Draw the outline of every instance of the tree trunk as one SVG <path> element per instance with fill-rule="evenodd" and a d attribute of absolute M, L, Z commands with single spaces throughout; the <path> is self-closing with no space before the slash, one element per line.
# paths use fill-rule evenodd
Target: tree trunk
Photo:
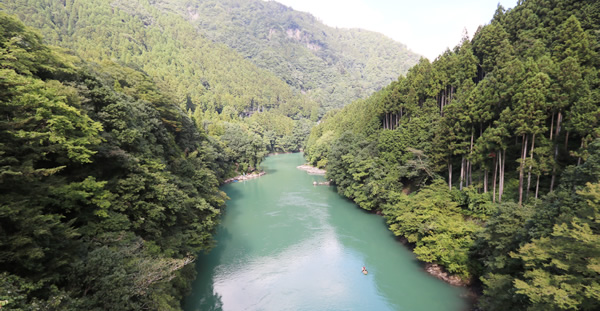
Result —
<path fill-rule="evenodd" d="M 560 132 L 561 128 L 562 117 L 562 113 L 563 112 L 559 111 L 557 116 L 557 120 L 555 132 L 555 138 L 558 139 L 558 136 Z"/>
<path fill-rule="evenodd" d="M 500 177 L 499 199 L 499 201 L 500 203 L 502 198 L 504 187 L 504 179 L 505 167 L 506 149 L 503 149 L 502 151 L 502 155 L 500 159 L 501 164 Z"/>
<path fill-rule="evenodd" d="M 567 150 L 568 152 L 568 143 L 569 135 L 570 131 L 567 131 L 566 133 L 564 147 L 566 152 Z"/>
<path fill-rule="evenodd" d="M 467 159 L 465 159 L 465 173 L 464 175 L 465 187 L 468 187 L 469 185 L 468 175 L 469 169 L 469 160 Z"/>
<path fill-rule="evenodd" d="M 487 167 L 484 170 L 484 193 L 487 193 L 488 191 L 488 172 L 489 174 Z"/>
<path fill-rule="evenodd" d="M 443 90 L 440 90 L 440 94 L 439 107 L 440 116 L 442 116 L 443 112 Z"/>
<path fill-rule="evenodd" d="M 459 190 L 462 190 L 463 188 L 464 169 L 464 164 L 465 160 L 464 159 L 464 155 L 461 159 L 461 166 L 460 177 Z"/>
<path fill-rule="evenodd" d="M 474 135 L 474 126 L 472 126 L 471 128 L 471 132 L 470 151 L 470 158 L 471 158 L 473 153 Z M 472 185 L 472 164 L 470 159 L 469 158 L 468 175 L 469 185 Z"/>
<path fill-rule="evenodd" d="M 532 143 L 530 151 L 530 163 L 528 171 L 527 190 L 526 198 L 528 199 L 529 198 L 529 194 L 531 178 L 532 169 L 533 161 L 533 155 L 534 151 L 535 139 L 536 134 L 534 133 L 532 137 Z"/>
<path fill-rule="evenodd" d="M 555 162 L 553 166 L 552 175 L 551 179 L 550 192 L 554 191 L 553 190 L 554 185 L 556 177 L 556 162 L 558 154 L 558 142 L 555 143 L 554 162 Z M 560 125 L 562 117 L 561 111 L 559 111 L 557 117 L 557 123 L 555 131 L 555 139 L 558 140 L 558 136 L 560 132 Z"/>
<path fill-rule="evenodd" d="M 389 111 L 387 114 L 386 112 L 386 119 L 387 127 L 385 128 L 389 129 L 391 128 L 390 115 Z"/>
<path fill-rule="evenodd" d="M 538 199 L 539 185 L 540 178 L 540 174 L 537 175 L 536 189 L 535 193 L 535 197 L 536 201 Z"/>
<path fill-rule="evenodd" d="M 519 201 L 518 203 L 520 208 L 522 206 L 523 196 L 523 188 L 524 168 L 524 164 L 526 156 L 527 147 L 528 141 L 528 137 L 527 133 L 522 135 L 523 147 L 523 151 L 521 155 L 521 160 L 519 172 Z"/>
<path fill-rule="evenodd" d="M 553 190 L 554 185 L 556 177 L 556 163 L 558 152 L 558 144 L 555 144 L 554 157 L 554 161 L 553 165 L 551 181 L 550 188 L 550 192 L 554 191 Z"/>
<path fill-rule="evenodd" d="M 444 95 L 442 96 L 441 105 L 440 113 L 443 118 L 443 114 L 444 108 L 446 105 L 446 95 L 444 90 Z"/>
<path fill-rule="evenodd" d="M 448 180 L 449 190 L 452 190 L 452 167 L 451 158 L 450 158 L 448 166 L 449 177 Z"/>
<path fill-rule="evenodd" d="M 553 132 L 554 124 L 555 112 L 552 112 L 551 126 L 550 131 L 550 139 L 552 142 L 553 138 Z"/>
<path fill-rule="evenodd" d="M 498 162 L 498 157 L 499 151 L 496 156 L 495 158 L 494 156 L 494 164 L 493 183 L 493 203 L 495 203 L 496 199 L 496 194 L 497 176 L 499 163 Z"/>

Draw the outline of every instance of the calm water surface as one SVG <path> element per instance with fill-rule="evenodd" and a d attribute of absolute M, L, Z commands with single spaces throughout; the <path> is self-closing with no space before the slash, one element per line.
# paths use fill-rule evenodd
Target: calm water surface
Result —
<path fill-rule="evenodd" d="M 197 262 L 198 278 L 194 283 L 192 293 L 184 302 L 185 310 L 354 310 L 463 311 L 467 305 L 461 297 L 465 289 L 453 287 L 430 276 L 424 272 L 412 253 L 396 241 L 380 216 L 366 213 L 336 193 L 333 187 L 311 185 L 313 181 L 324 181 L 323 177 L 309 175 L 295 167 L 304 162 L 301 154 L 285 154 L 268 157 L 262 165 L 268 174 L 258 179 L 226 185 L 223 189 L 231 198 L 216 237 L 217 245 L 209 254 L 200 256 Z M 369 272 L 366 276 L 361 273 L 362 266 L 366 266 Z"/>

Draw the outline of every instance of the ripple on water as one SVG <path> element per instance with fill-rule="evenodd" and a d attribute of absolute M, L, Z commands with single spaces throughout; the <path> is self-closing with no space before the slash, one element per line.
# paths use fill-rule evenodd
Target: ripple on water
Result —
<path fill-rule="evenodd" d="M 240 184 L 231 184 L 225 187 L 225 192 L 233 194 L 223 221 L 223 227 L 216 236 L 218 247 L 211 253 L 198 259 L 199 277 L 194 286 L 193 293 L 184 304 L 186 310 L 385 310 L 428 311 L 460 311 L 465 304 L 459 297 L 460 291 L 428 276 L 415 262 L 414 256 L 395 240 L 379 216 L 363 212 L 328 188 L 312 186 L 312 181 L 318 179 L 294 168 L 302 162 L 301 155 L 281 155 L 267 158 L 265 165 L 272 169 L 265 177 Z M 360 269 L 365 264 L 370 271 L 366 277 Z"/>

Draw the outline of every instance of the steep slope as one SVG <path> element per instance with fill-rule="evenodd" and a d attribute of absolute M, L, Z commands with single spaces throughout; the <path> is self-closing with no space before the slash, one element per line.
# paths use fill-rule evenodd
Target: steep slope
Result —
<path fill-rule="evenodd" d="M 335 183 L 338 191 L 365 209 L 382 213 L 393 233 L 413 244 L 417 259 L 441 266 L 467 281 L 480 282 L 483 292 L 479 300 L 482 310 L 600 310 L 600 291 L 598 261 L 600 257 L 600 47 L 600 2 L 592 0 L 524 0 L 511 10 L 498 8 L 489 24 L 480 28 L 472 40 L 464 38 L 461 43 L 432 62 L 423 59 L 405 75 L 368 99 L 353 102 L 337 113 L 328 114 L 312 131 L 305 152 L 311 164 L 327 167 L 327 177 Z"/>
<path fill-rule="evenodd" d="M 259 0 L 195 0 L 191 1 L 169 0 L 157 0 L 154 5 L 165 10 L 172 10 L 184 16 L 214 41 L 223 43 L 239 52 L 258 66 L 274 73 L 290 85 L 308 95 L 327 109 L 343 106 L 356 99 L 365 97 L 394 80 L 398 75 L 403 74 L 418 61 L 419 57 L 404 46 L 378 33 L 357 29 L 339 29 L 326 26 L 310 14 L 297 11 L 273 1 L 266 2 Z"/>
<path fill-rule="evenodd" d="M 49 43 L 70 48 L 86 59 L 97 60 L 114 60 L 142 70 L 152 76 L 162 89 L 171 93 L 180 104 L 192 109 L 199 107 L 204 110 L 221 112 L 226 106 L 236 114 L 258 110 L 275 109 L 288 116 L 309 116 L 316 105 L 296 92 L 269 71 L 257 67 L 224 45 L 216 44 L 202 36 L 191 24 L 180 16 L 154 6 L 143 0 L 116 1 L 86 0 L 47 1 L 37 0 L 3 0 L 4 11 L 15 14 L 27 24 L 40 29 Z"/>
<path fill-rule="evenodd" d="M 181 299 L 195 274 L 192 262 L 195 254 L 212 246 L 212 236 L 226 197 L 218 188 L 226 163 L 220 161 L 224 156 L 205 134 L 198 131 L 188 116 L 163 94 L 146 74 L 108 61 L 99 64 L 83 62 L 69 51 L 44 45 L 39 35 L 13 17 L 0 11 L 0 299 L 3 309 L 16 310 L 177 310 Z"/>

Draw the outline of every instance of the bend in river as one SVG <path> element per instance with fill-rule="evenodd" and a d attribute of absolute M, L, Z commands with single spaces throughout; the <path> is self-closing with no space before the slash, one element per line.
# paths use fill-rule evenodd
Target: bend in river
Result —
<path fill-rule="evenodd" d="M 262 164 L 268 174 L 258 179 L 226 185 L 222 188 L 231 198 L 216 237 L 217 245 L 209 254 L 200 256 L 197 261 L 198 279 L 194 282 L 192 292 L 184 303 L 185 310 L 353 310 L 461 311 L 469 307 L 462 297 L 466 291 L 462 288 L 453 287 L 427 274 L 411 252 L 398 242 L 384 224 L 382 217 L 365 212 L 337 194 L 333 187 L 313 186 L 313 181 L 324 181 L 323 176 L 309 175 L 295 168 L 304 162 L 301 154 L 285 154 L 268 157 Z M 368 269 L 368 276 L 360 272 L 363 265 Z"/>

